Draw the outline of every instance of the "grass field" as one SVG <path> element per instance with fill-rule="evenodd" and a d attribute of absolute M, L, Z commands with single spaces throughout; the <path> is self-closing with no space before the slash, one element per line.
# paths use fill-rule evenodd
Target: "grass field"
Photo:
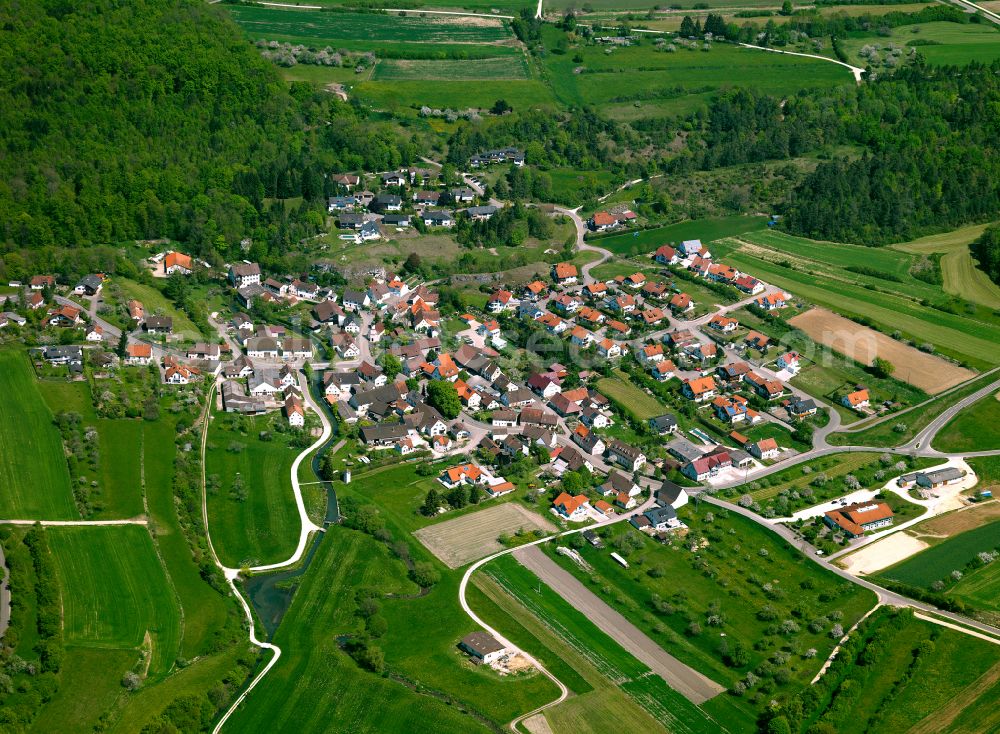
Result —
<path fill-rule="evenodd" d="M 891 417 L 877 424 L 849 433 L 833 433 L 829 439 L 830 443 L 837 445 L 897 446 L 910 440 L 936 417 L 956 402 L 991 383 L 995 379 L 991 374 L 978 378 L 944 395 L 939 396 L 919 408 L 895 417 Z M 897 431 L 896 426 L 901 426 L 903 430 Z"/>
<path fill-rule="evenodd" d="M 943 280 L 943 290 L 948 293 L 982 305 L 992 309 L 1000 308 L 1000 286 L 992 282 L 983 270 L 978 268 L 969 251 L 969 244 L 980 236 L 987 225 L 973 225 L 950 232 L 891 246 L 894 249 L 913 254 L 926 255 L 937 253 L 943 254 L 940 263 Z"/>
<path fill-rule="evenodd" d="M 97 518 L 126 518 L 135 517 L 143 513 L 141 463 L 143 452 L 144 423 L 136 420 L 116 420 L 100 419 L 95 424 L 98 431 L 101 461 L 100 466 L 100 502 L 103 508 Z"/>
<path fill-rule="evenodd" d="M 556 529 L 553 524 L 518 504 L 509 502 L 479 510 L 469 514 L 417 530 L 414 534 L 434 555 L 451 568 L 457 568 L 503 549 L 497 539 L 504 534 L 512 534 L 521 529 L 552 532 Z"/>
<path fill-rule="evenodd" d="M 180 656 L 190 659 L 204 655 L 210 650 L 215 636 L 225 624 L 229 611 L 235 612 L 234 607 L 203 578 L 180 525 L 173 489 L 175 446 L 174 441 L 176 434 L 173 423 L 165 417 L 170 414 L 164 408 L 158 421 L 144 424 L 143 446 L 145 469 L 145 489 L 151 526 L 155 532 L 155 543 L 180 601 L 185 616 Z"/>
<path fill-rule="evenodd" d="M 640 706 L 670 732 L 680 734 L 727 731 L 700 708 L 666 685 L 660 677 L 651 675 L 649 669 L 603 632 L 583 614 L 574 608 L 511 557 L 501 557 L 484 568 L 485 573 L 543 623 L 573 650 L 581 655 L 607 679 L 616 683 Z M 560 724 L 558 713 L 555 724 Z M 569 731 L 558 727 L 556 731 Z"/>
<path fill-rule="evenodd" d="M 536 80 L 498 80 L 485 84 L 470 84 L 466 81 L 438 81 L 395 80 L 360 82 L 352 91 L 362 100 L 376 108 L 402 115 L 416 116 L 416 109 L 424 105 L 434 108 L 446 109 L 490 108 L 497 99 L 505 99 L 516 109 L 522 110 L 526 108 L 538 106 L 550 106 L 554 103 L 551 91 L 543 82 Z"/>
<path fill-rule="evenodd" d="M 17 398 L 0 401 L 0 494 L 0 517 L 14 519 L 77 519 L 78 515 L 74 502 L 60 435 L 52 421 L 52 415 L 41 394 L 31 366 L 25 353 L 11 349 L 1 349 L 0 354 L 0 384 L 6 396 Z"/>
<path fill-rule="evenodd" d="M 601 379 L 597 384 L 597 388 L 608 397 L 621 403 L 639 419 L 643 420 L 664 414 L 668 410 L 653 396 L 648 394 L 628 381 L 623 373 L 619 373 L 619 377 Z"/>
<path fill-rule="evenodd" d="M 761 91 L 778 95 L 790 94 L 800 89 L 852 83 L 852 79 L 845 69 L 824 61 L 756 51 L 720 44 L 714 45 L 710 51 L 679 49 L 673 53 L 657 51 L 650 40 L 643 40 L 641 44 L 606 53 L 603 46 L 571 46 L 567 54 L 549 54 L 543 61 L 545 72 L 560 102 L 567 106 L 592 105 L 609 117 L 623 120 L 690 113 L 705 104 L 718 89 L 741 84 L 751 84 Z M 566 35 L 554 28 L 545 27 L 542 37 L 550 48 L 561 42 Z M 574 61 L 578 54 L 582 57 L 582 62 Z M 582 65 L 583 73 L 575 72 Z"/>
<path fill-rule="evenodd" d="M 906 47 L 910 42 L 925 43 L 931 40 L 932 44 L 918 46 L 917 50 L 930 64 L 947 65 L 963 65 L 976 61 L 987 64 L 1000 56 L 1000 33 L 992 23 L 972 24 L 963 24 L 947 22 L 934 22 L 895 27 L 888 39 L 869 34 L 844 41 L 845 52 L 856 60 L 863 60 L 858 51 L 867 44 L 876 43 L 884 48 L 890 44 Z"/>
<path fill-rule="evenodd" d="M 372 733 L 388 731 L 485 732 L 493 730 L 459 706 L 451 706 L 438 699 L 439 684 L 424 690 L 431 695 L 420 695 L 396 680 L 363 671 L 338 647 L 337 635 L 354 633 L 361 622 L 354 614 L 354 591 L 363 586 L 376 587 L 380 593 L 414 593 L 414 586 L 403 578 L 404 566 L 390 558 L 385 546 L 356 532 L 334 527 L 323 539 L 315 557 L 274 640 L 286 652 L 269 675 L 268 685 L 257 687 L 231 721 L 234 732 L 264 730 L 313 732 L 328 731 L 335 720 L 353 732 Z M 424 674 L 452 676 L 460 682 L 476 675 L 481 683 L 469 683 L 479 693 L 490 696 L 490 701 L 476 700 L 477 709 L 510 708 L 528 701 L 535 706 L 553 697 L 553 687 L 545 681 L 542 689 L 523 700 L 524 687 L 537 685 L 535 678 L 502 680 L 486 671 L 470 669 L 454 647 L 453 632 L 444 628 L 449 641 L 446 648 L 430 650 L 423 644 L 427 635 L 438 640 L 440 630 L 428 630 L 423 623 L 434 626 L 432 620 L 421 617 L 419 623 L 408 623 L 406 611 L 426 607 L 439 590 L 451 609 L 459 611 L 453 594 L 437 588 L 430 596 L 412 600 L 381 601 L 389 620 L 389 635 L 381 643 L 390 670 L 397 670 L 398 658 L 416 655 L 418 668 L 404 667 L 409 680 L 423 680 Z M 429 654 L 448 656 L 447 665 L 427 664 Z M 388 608 L 400 605 L 404 614 L 393 618 Z M 465 692 L 452 684 L 450 695 L 461 696 Z"/>
<path fill-rule="evenodd" d="M 527 79 L 531 76 L 524 58 L 519 56 L 506 56 L 472 61 L 466 60 L 398 60 L 390 59 L 380 60 L 375 69 L 373 80 L 416 80 L 439 81 L 492 80 Z"/>
<path fill-rule="evenodd" d="M 591 243 L 620 255 L 633 255 L 650 253 L 663 244 L 677 244 L 684 240 L 698 239 L 707 244 L 723 238 L 763 229 L 766 225 L 767 218 L 759 216 L 731 216 L 687 221 L 652 229 L 593 239 Z"/>
<path fill-rule="evenodd" d="M 65 637 L 68 643 L 104 648 L 138 648 L 145 643 L 151 645 L 150 674 L 154 676 L 167 672 L 173 665 L 178 653 L 181 636 L 181 623 L 177 603 L 146 529 L 138 526 L 50 528 L 49 536 L 63 591 Z"/>
<path fill-rule="evenodd" d="M 933 442 L 935 448 L 948 452 L 974 451 L 1000 449 L 1000 392 L 996 395 L 988 395 L 956 416 L 938 433 Z"/>
<path fill-rule="evenodd" d="M 881 576 L 915 586 L 928 588 L 934 581 L 945 579 L 953 570 L 962 570 L 966 564 L 973 560 L 979 552 L 993 550 L 1000 542 L 1000 520 L 960 534 L 927 549 L 903 562 L 881 572 Z M 1000 571 L 1000 565 L 996 568 L 986 567 L 988 572 L 985 576 L 996 576 Z"/>
<path fill-rule="evenodd" d="M 156 288 L 123 278 L 115 278 L 112 285 L 119 289 L 123 295 L 123 300 L 136 299 L 143 303 L 147 315 L 159 315 L 168 316 L 173 319 L 173 330 L 175 334 L 180 334 L 188 338 L 196 339 L 201 337 L 200 331 L 185 313 L 181 311 Z"/>
<path fill-rule="evenodd" d="M 266 428 L 266 418 L 250 419 L 247 435 L 232 428 L 227 415 L 219 413 L 215 415 L 210 428 L 206 456 L 206 475 L 218 478 L 217 489 L 208 492 L 208 513 L 213 543 L 224 565 L 238 567 L 246 563 L 253 565 L 278 562 L 287 558 L 293 552 L 299 536 L 299 521 L 291 486 L 290 473 L 292 462 L 300 450 L 288 446 L 285 436 L 276 435 L 273 440 L 265 442 L 258 439 L 258 432 Z M 237 484 L 242 484 L 246 499 L 238 499 Z"/>
<path fill-rule="evenodd" d="M 988 312 L 979 311 L 974 314 L 948 312 L 922 305 L 921 300 L 943 301 L 947 298 L 939 288 L 897 273 L 904 267 L 908 270 L 913 256 L 894 251 L 810 241 L 775 232 L 760 232 L 729 241 L 740 246 L 726 257 L 727 262 L 758 277 L 787 289 L 797 296 L 847 316 L 858 316 L 870 319 L 886 332 L 897 331 L 919 344 L 929 341 L 941 353 L 968 362 L 976 368 L 995 364 L 999 358 L 995 344 L 1000 340 L 1000 322 Z M 894 281 L 867 274 L 858 274 L 845 270 L 853 255 L 857 263 L 891 275 Z"/>
<path fill-rule="evenodd" d="M 879 734 L 902 732 L 917 734 L 996 731 L 1000 716 L 995 703 L 1000 693 L 1000 647 L 915 618 L 904 612 L 905 616 L 894 619 L 883 613 L 866 622 L 861 631 L 866 638 L 876 633 L 882 645 L 874 643 L 878 651 L 864 657 L 878 661 L 868 665 L 860 661 L 851 670 L 847 680 L 834 687 L 832 702 L 823 704 L 819 721 L 835 731 L 863 731 Z"/>
<path fill-rule="evenodd" d="M 67 646 L 64 664 L 60 673 L 60 685 L 56 695 L 41 708 L 38 716 L 33 723 L 32 732 L 65 731 L 70 723 L 79 731 L 96 730 L 103 714 L 125 695 L 121 682 L 122 676 L 134 667 L 141 655 L 137 649 L 102 649 L 90 647 Z"/>
<path fill-rule="evenodd" d="M 253 38 L 264 38 L 270 40 L 293 40 L 313 46 L 349 47 L 346 42 L 364 42 L 366 50 L 372 50 L 371 45 L 380 41 L 411 44 L 490 44 L 511 39 L 513 35 L 500 19 L 474 18 L 400 16 L 380 13 L 326 12 L 306 10 L 249 6 L 232 6 L 227 8 L 239 25 Z"/>

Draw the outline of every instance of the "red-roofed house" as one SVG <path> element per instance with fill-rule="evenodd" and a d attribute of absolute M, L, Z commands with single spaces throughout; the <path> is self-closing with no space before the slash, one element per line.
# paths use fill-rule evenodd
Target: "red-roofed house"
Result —
<path fill-rule="evenodd" d="M 572 496 L 565 492 L 562 492 L 553 503 L 554 509 L 565 518 L 570 520 L 577 521 L 585 519 L 590 508 L 589 501 L 585 495 L 580 495 Z"/>

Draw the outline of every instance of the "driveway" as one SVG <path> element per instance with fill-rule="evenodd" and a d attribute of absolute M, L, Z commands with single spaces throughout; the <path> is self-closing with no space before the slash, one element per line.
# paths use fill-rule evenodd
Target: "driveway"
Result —
<path fill-rule="evenodd" d="M 588 589 L 571 574 L 559 566 L 534 545 L 516 550 L 513 555 L 523 566 L 534 573 L 565 600 L 613 638 L 625 649 L 663 678 L 672 687 L 694 703 L 699 704 L 723 692 L 725 688 L 671 656 L 639 629 Z"/>

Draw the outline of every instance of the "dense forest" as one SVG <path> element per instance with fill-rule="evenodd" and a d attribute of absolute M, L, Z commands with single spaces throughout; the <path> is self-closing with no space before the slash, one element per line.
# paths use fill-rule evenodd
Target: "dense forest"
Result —
<path fill-rule="evenodd" d="M 89 0 L 80 4 L 56 0 L 30 0 L 0 5 L 0 242 L 5 249 L 168 237 L 190 242 L 206 256 L 232 248 L 248 235 L 263 247 L 280 249 L 320 226 L 328 170 L 383 169 L 410 162 L 416 154 L 411 142 L 383 125 L 366 120 L 356 109 L 306 85 L 287 85 L 219 10 L 200 0 Z M 303 207 L 286 212 L 281 206 L 269 211 L 268 197 L 303 197 Z"/>

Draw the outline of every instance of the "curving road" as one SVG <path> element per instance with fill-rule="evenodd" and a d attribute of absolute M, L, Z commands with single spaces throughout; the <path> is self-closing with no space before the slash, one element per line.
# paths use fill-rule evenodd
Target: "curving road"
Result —
<path fill-rule="evenodd" d="M 240 574 L 240 569 L 227 567 L 221 563 L 212 543 L 208 520 L 205 461 L 210 413 L 218 383 L 213 383 L 208 394 L 202 416 L 201 462 L 202 466 L 202 517 L 209 549 L 214 563 L 223 573 L 233 593 L 240 602 L 247 620 L 250 643 L 263 650 L 268 650 L 274 653 L 267 663 L 221 717 L 213 729 L 213 734 L 218 734 L 231 716 L 254 688 L 258 685 L 277 662 L 282 652 L 278 646 L 260 639 L 256 636 L 254 616 L 248 602 L 240 592 L 235 583 Z M 278 563 L 251 567 L 248 571 L 269 571 L 294 565 L 300 561 L 306 549 L 310 534 L 324 529 L 312 523 L 306 510 L 298 477 L 298 469 L 303 460 L 326 442 L 332 434 L 332 427 L 324 411 L 315 404 L 308 386 L 300 375 L 300 381 L 305 402 L 319 415 L 323 428 L 320 438 L 305 449 L 296 457 L 290 470 L 292 488 L 300 518 L 301 527 L 299 540 L 296 550 L 290 558 Z"/>

